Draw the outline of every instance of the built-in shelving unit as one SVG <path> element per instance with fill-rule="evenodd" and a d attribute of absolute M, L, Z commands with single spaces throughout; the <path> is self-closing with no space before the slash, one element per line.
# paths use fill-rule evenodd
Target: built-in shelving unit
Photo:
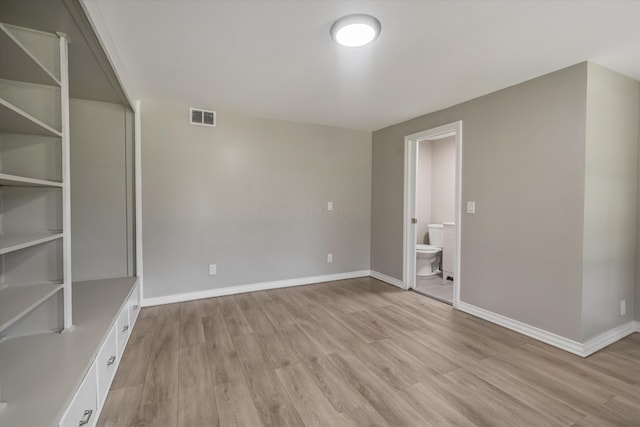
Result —
<path fill-rule="evenodd" d="M 4 132 L 8 133 L 29 134 L 37 135 L 54 136 L 62 137 L 62 133 L 33 116 L 5 100 L 0 97 L 0 128 Z"/>
<path fill-rule="evenodd" d="M 10 326 L 22 317 L 27 314 L 40 304 L 63 288 L 61 283 L 41 283 L 39 284 L 32 284 L 17 286 L 10 286 L 0 289 L 0 329 L 4 330 Z"/>
<path fill-rule="evenodd" d="M 0 49 L 2 53 L 0 64 L 0 266 L 0 342 L 6 342 L 21 336 L 55 332 L 72 327 L 70 250 L 69 157 L 67 43 L 65 35 L 48 33 L 0 23 Z"/>
<path fill-rule="evenodd" d="M 5 57 L 11 58 L 11 61 L 3 61 L 0 67 L 0 72 L 3 78 L 40 84 L 61 86 L 60 71 L 60 60 L 58 50 L 58 40 L 48 34 L 7 25 L 0 23 L 0 49 Z"/>
<path fill-rule="evenodd" d="M 0 243 L 0 255 L 6 254 L 33 246 L 42 244 L 54 240 L 63 238 L 63 233 L 23 233 L 19 234 L 3 234 Z"/>
<path fill-rule="evenodd" d="M 94 426 L 140 309 L 140 287 L 135 276 L 71 283 L 71 260 L 69 83 L 66 36 L 61 33 L 53 34 L 0 23 L 0 427 L 40 426 Z M 75 39 L 90 38 L 92 48 L 82 49 L 82 42 L 71 45 L 84 64 L 85 55 L 96 55 L 95 64 L 104 70 L 110 87 L 118 82 L 82 10 L 79 0 L 65 0 L 40 5 L 51 12 L 52 20 Z M 78 98 L 112 102 L 112 95 L 93 90 L 103 79 L 90 66 L 88 71 L 76 67 L 74 92 Z M 41 26 L 43 20 L 29 21 L 33 11 L 25 5 L 21 17 L 15 17 L 16 7 L 4 9 L 0 4 L 0 14 L 10 22 L 29 22 Z M 73 118 L 90 127 L 85 138 L 93 138 L 93 120 L 108 128 L 100 114 L 84 115 Z M 118 102 L 127 103 L 125 93 L 116 88 Z M 83 272 L 87 277 L 104 277 L 103 272 Z M 83 148 L 82 139 L 74 136 L 75 148 Z M 95 99 L 96 92 L 107 99 Z"/>
<path fill-rule="evenodd" d="M 48 180 L 44 180 L 26 177 L 12 175 L 0 173 L 0 186 L 9 186 L 40 187 L 63 187 L 63 183 Z"/>

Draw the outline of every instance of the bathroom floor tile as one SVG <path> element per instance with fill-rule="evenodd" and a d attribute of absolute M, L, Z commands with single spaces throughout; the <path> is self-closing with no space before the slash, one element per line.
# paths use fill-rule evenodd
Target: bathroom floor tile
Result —
<path fill-rule="evenodd" d="M 441 275 L 436 275 L 428 277 L 416 276 L 416 286 L 415 290 L 430 297 L 452 304 L 453 298 L 453 281 L 447 280 L 445 284 Z"/>

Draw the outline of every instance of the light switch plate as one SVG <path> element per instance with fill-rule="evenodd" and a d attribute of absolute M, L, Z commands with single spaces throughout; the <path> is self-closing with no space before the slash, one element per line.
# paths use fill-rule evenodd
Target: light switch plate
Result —
<path fill-rule="evenodd" d="M 467 204 L 467 213 L 470 214 L 475 214 L 476 210 L 476 208 L 475 201 L 468 201 Z"/>
<path fill-rule="evenodd" d="M 327 205 L 327 210 L 329 211 L 333 211 L 333 202 L 328 202 Z"/>

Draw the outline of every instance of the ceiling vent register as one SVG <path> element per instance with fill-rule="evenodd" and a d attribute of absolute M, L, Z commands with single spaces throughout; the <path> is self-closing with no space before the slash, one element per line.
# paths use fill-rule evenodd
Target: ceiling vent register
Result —
<path fill-rule="evenodd" d="M 216 111 L 205 110 L 197 108 L 190 108 L 189 120 L 191 125 L 197 125 L 215 127 L 216 125 Z"/>

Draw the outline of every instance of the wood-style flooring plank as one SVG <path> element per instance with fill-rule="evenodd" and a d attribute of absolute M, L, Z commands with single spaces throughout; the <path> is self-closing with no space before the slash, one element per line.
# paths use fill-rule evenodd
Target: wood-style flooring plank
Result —
<path fill-rule="evenodd" d="M 490 415 L 492 425 L 509 427 L 510 426 L 559 426 L 563 425 L 560 421 L 547 415 L 546 411 L 537 411 L 496 387 L 479 378 L 463 368 L 443 375 L 456 389 L 464 389 L 467 397 L 464 402 L 458 396 L 458 403 L 463 404 L 468 412 L 480 413 L 485 410 Z M 471 399 L 470 396 L 482 396 L 481 399 Z M 490 417 L 484 416 L 485 420 Z"/>
<path fill-rule="evenodd" d="M 369 403 L 354 408 L 345 413 L 346 417 L 358 426 L 363 427 L 392 427 Z"/>
<path fill-rule="evenodd" d="M 106 401 L 99 418 L 98 423 L 101 427 L 127 427 L 133 425 L 137 422 L 139 405 L 143 387 L 143 384 L 113 390 L 109 393 L 109 397 Z"/>
<path fill-rule="evenodd" d="M 216 399 L 218 407 L 220 426 L 229 427 L 259 427 L 263 425 L 261 421 L 248 388 L 243 379 L 240 379 L 216 385 L 215 390 Z"/>
<path fill-rule="evenodd" d="M 157 316 L 143 316 L 141 311 L 141 314 L 139 315 L 131 334 L 130 340 L 144 337 L 153 335 L 154 330 L 157 323 Z M 149 308 L 154 308 L 153 306 Z M 142 310 L 147 310 L 146 308 Z"/>
<path fill-rule="evenodd" d="M 157 326 L 154 335 L 148 365 L 146 372 L 142 398 L 142 404 L 152 404 L 162 401 L 167 401 L 173 399 L 177 396 L 178 386 L 178 360 L 179 338 L 179 322 L 166 322 Z"/>
<path fill-rule="evenodd" d="M 240 309 L 236 304 L 234 296 L 226 296 L 218 298 L 220 308 L 223 315 L 229 332 L 232 337 L 238 336 L 240 335 L 254 333 L 247 321 L 244 317 Z"/>
<path fill-rule="evenodd" d="M 180 304 L 180 347 L 186 347 L 204 344 L 205 340 L 202 322 L 201 318 L 200 305 L 199 301 L 188 301 Z"/>
<path fill-rule="evenodd" d="M 415 409 L 410 406 L 394 392 L 383 381 L 377 377 L 370 371 L 354 356 L 348 352 L 330 354 L 330 360 L 341 375 L 355 388 L 359 391 L 372 407 L 376 409 L 385 420 L 390 424 L 394 426 L 418 426 L 423 427 L 431 424 L 419 414 Z"/>
<path fill-rule="evenodd" d="M 416 383 L 399 394 L 426 419 L 429 420 L 430 425 L 441 427 L 453 426 L 466 427 L 472 427 L 476 425 L 459 412 L 449 401 L 431 389 L 427 388 L 421 383 Z"/>
<path fill-rule="evenodd" d="M 346 420 L 332 405 L 315 383 L 312 378 L 301 364 L 296 364 L 283 368 L 277 369 L 276 372 L 302 419 L 306 427 L 337 426 L 335 427 L 353 425 L 350 421 Z"/>
<path fill-rule="evenodd" d="M 170 399 L 154 401 L 154 402 L 141 405 L 138 412 L 138 420 L 134 427 L 178 427 L 177 402 L 177 398 L 174 397 Z"/>
<path fill-rule="evenodd" d="M 152 307 L 158 310 L 156 321 L 158 324 L 168 322 L 180 322 L 180 311 L 181 303 L 174 303 L 161 306 Z"/>
<path fill-rule="evenodd" d="M 368 403 L 355 387 L 346 381 L 334 367 L 327 357 L 323 356 L 313 357 L 302 361 L 307 371 L 311 376 L 319 388 L 337 411 L 341 413 L 350 412 L 354 412 L 356 408 L 369 405 Z"/>
<path fill-rule="evenodd" d="M 205 427 L 218 425 L 218 416 L 213 384 L 211 378 L 206 345 L 199 345 L 180 348 L 179 353 L 178 410 L 178 417 L 179 425 Z"/>
<path fill-rule="evenodd" d="M 581 420 L 585 415 L 547 393 L 541 391 L 518 378 L 502 371 L 493 369 L 481 362 L 466 364 L 464 368 L 474 375 L 522 402 L 534 408 L 545 408 L 544 413 L 559 421 L 563 425 L 571 425 Z"/>
<path fill-rule="evenodd" d="M 274 427 L 299 426 L 303 425 L 302 421 L 270 363 L 258 336 L 254 334 L 244 334 L 234 337 L 234 344 L 239 355 L 247 383 L 262 422 L 267 427 Z"/>
<path fill-rule="evenodd" d="M 150 354 L 152 348 L 153 336 L 149 335 L 140 337 L 134 337 L 133 334 L 128 343 L 117 371 L 111 386 L 111 390 L 116 390 L 121 388 L 128 387 L 144 383 Z"/>
<path fill-rule="evenodd" d="M 214 385 L 222 384 L 228 382 L 241 380 L 244 378 L 237 352 L 227 330 L 221 311 L 217 310 L 210 312 L 211 316 L 203 317 L 203 324 L 208 355 L 209 365 L 212 381 Z"/>

